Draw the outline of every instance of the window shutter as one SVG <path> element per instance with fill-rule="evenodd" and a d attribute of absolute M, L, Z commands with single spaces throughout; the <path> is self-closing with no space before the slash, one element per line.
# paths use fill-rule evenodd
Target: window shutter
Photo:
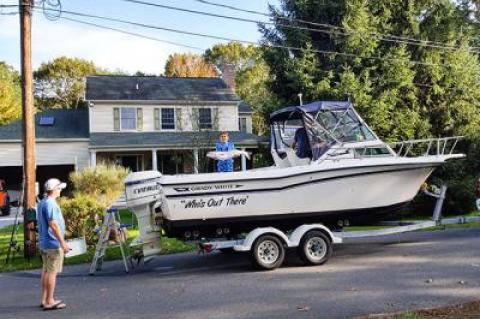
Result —
<path fill-rule="evenodd" d="M 193 130 L 200 130 L 200 122 L 199 113 L 200 113 L 198 108 L 193 108 L 192 113 L 192 124 Z"/>
<path fill-rule="evenodd" d="M 157 108 L 155 108 L 154 111 L 154 118 L 155 126 L 155 130 L 160 130 L 160 110 Z"/>
<path fill-rule="evenodd" d="M 174 129 L 181 131 L 182 129 L 182 109 L 180 108 L 176 108 L 175 111 L 175 124 L 176 128 Z"/>
<path fill-rule="evenodd" d="M 113 109 L 114 115 L 114 131 L 119 131 L 120 129 L 120 110 L 119 108 L 115 108 Z"/>
<path fill-rule="evenodd" d="M 211 120 L 212 124 L 212 128 L 213 130 L 217 130 L 221 129 L 218 127 L 220 126 L 219 109 L 217 108 L 212 108 L 212 116 Z"/>
<path fill-rule="evenodd" d="M 143 112 L 142 108 L 137 108 L 137 130 L 142 131 L 143 129 Z"/>

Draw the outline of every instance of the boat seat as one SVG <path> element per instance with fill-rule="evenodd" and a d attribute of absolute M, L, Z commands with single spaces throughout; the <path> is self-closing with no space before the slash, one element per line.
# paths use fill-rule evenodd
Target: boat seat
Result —
<path fill-rule="evenodd" d="M 296 155 L 294 150 L 290 148 L 286 148 L 285 151 L 287 155 L 288 161 L 290 162 L 290 166 L 301 166 L 310 164 L 311 159 L 307 157 L 308 158 L 300 158 Z"/>

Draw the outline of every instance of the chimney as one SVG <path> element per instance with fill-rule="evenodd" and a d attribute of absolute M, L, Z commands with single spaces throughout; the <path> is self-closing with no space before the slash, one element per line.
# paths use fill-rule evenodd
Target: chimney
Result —
<path fill-rule="evenodd" d="M 223 64 L 221 68 L 221 77 L 228 87 L 235 91 L 236 87 L 235 78 L 236 74 L 235 65 L 233 64 Z"/>

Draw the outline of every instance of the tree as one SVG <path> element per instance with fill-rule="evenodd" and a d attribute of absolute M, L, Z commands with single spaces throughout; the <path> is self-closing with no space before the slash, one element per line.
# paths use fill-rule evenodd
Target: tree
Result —
<path fill-rule="evenodd" d="M 0 125 L 6 124 L 21 117 L 21 98 L 20 77 L 17 71 L 16 71 L 10 66 L 3 62 L 0 62 Z"/>
<path fill-rule="evenodd" d="M 75 108 L 82 105 L 85 92 L 85 77 L 91 75 L 95 75 L 103 72 L 92 62 L 77 58 L 71 58 L 63 56 L 46 63 L 42 63 L 38 69 L 34 73 L 36 84 L 36 96 L 40 109 L 51 108 Z"/>
<path fill-rule="evenodd" d="M 252 65 L 261 58 L 261 51 L 259 48 L 252 45 L 244 45 L 235 41 L 233 41 L 226 44 L 218 44 L 214 45 L 211 49 L 207 49 L 204 54 L 206 61 L 215 65 L 220 70 L 224 64 L 231 64 L 235 65 L 236 70 L 240 70 L 250 65 Z"/>
<path fill-rule="evenodd" d="M 215 44 L 212 48 L 205 51 L 205 59 L 221 70 L 223 65 L 228 64 L 234 65 L 236 72 L 236 93 L 248 104 L 252 107 L 253 113 L 253 131 L 260 135 L 265 134 L 268 130 L 267 120 L 270 112 L 275 108 L 276 102 L 267 85 L 267 81 L 270 73 L 268 66 L 263 59 L 262 54 L 262 49 L 251 45 L 244 45 L 234 41 L 226 44 Z"/>
<path fill-rule="evenodd" d="M 188 53 L 175 53 L 170 55 L 169 54 L 165 67 L 165 76 L 170 77 L 214 77 L 218 76 L 218 75 L 213 65 L 205 61 L 204 57 L 200 55 Z"/>
<path fill-rule="evenodd" d="M 344 99 L 345 93 L 350 93 L 358 110 L 378 134 L 385 139 L 407 139 L 449 134 L 465 134 L 472 136 L 478 133 L 479 114 L 478 93 L 473 89 L 480 85 L 478 58 L 470 48 L 480 32 L 475 32 L 475 15 L 469 13 L 471 1 L 428 0 L 399 2 L 393 0 L 379 1 L 348 0 L 334 1 L 323 1 L 321 6 L 314 0 L 282 0 L 279 8 L 270 8 L 276 25 L 270 28 L 262 27 L 265 42 L 288 47 L 302 48 L 302 50 L 290 50 L 269 47 L 265 48 L 264 58 L 272 73 L 268 85 L 282 104 L 297 103 L 297 93 L 303 93 L 305 100 L 324 99 Z M 302 29 L 285 28 L 285 24 L 301 24 L 298 20 L 307 20 L 317 23 L 334 25 L 338 29 L 328 29 L 318 32 Z M 402 41 L 405 37 L 441 42 L 445 48 L 422 45 L 414 45 L 409 41 Z M 319 53 L 320 50 L 341 52 L 342 54 Z M 297 21 L 288 22 L 293 16 Z"/>

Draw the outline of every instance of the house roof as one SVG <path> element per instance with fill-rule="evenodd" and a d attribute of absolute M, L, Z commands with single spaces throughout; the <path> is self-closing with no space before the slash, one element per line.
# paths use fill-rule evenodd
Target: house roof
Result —
<path fill-rule="evenodd" d="M 230 102 L 237 102 L 241 100 L 225 83 L 221 78 L 190 78 L 147 76 L 88 76 L 86 82 L 86 100 L 95 101 L 182 101 L 207 101 Z"/>
<path fill-rule="evenodd" d="M 251 109 L 250 105 L 243 101 L 241 101 L 238 107 L 238 112 L 241 113 L 253 113 L 252 109 Z"/>
<path fill-rule="evenodd" d="M 217 131 L 204 131 L 200 132 L 138 132 L 94 133 L 90 133 L 90 148 L 148 148 L 152 147 L 165 148 L 193 148 L 191 147 L 205 148 L 214 147 L 219 134 Z M 237 147 L 257 147 L 259 143 L 269 142 L 266 138 L 257 136 L 253 134 L 236 131 L 229 132 L 230 140 L 235 143 Z"/>
<path fill-rule="evenodd" d="M 85 138 L 89 138 L 89 129 L 88 108 L 80 108 L 78 109 L 52 109 L 35 114 L 35 132 L 36 138 L 62 139 Z M 0 125 L 0 141 L 17 140 L 22 140 L 22 123 L 20 119 L 9 124 L 4 125 Z M 40 125 L 40 118 L 47 119 L 47 124 L 49 119 L 47 118 L 53 118 L 53 125 L 44 125 Z"/>

